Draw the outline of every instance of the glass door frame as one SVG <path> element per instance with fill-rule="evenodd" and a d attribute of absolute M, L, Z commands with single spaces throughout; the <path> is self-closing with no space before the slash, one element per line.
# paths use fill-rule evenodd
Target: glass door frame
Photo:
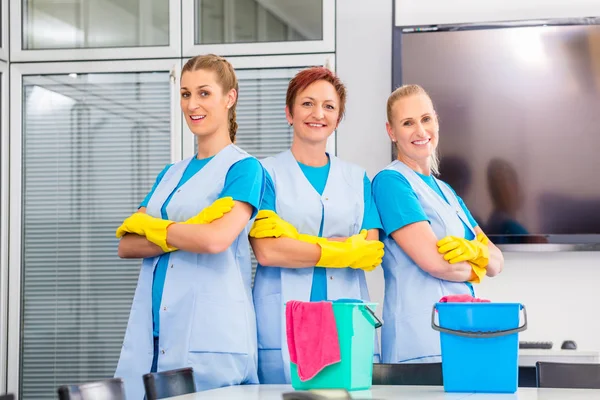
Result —
<path fill-rule="evenodd" d="M 322 14 L 323 13 L 322 24 L 323 39 L 319 40 L 272 42 L 240 43 L 212 44 L 195 44 L 195 23 L 196 19 L 194 0 L 181 0 L 182 17 L 181 24 L 183 57 L 192 57 L 199 54 L 213 53 L 224 56 L 260 55 L 275 54 L 297 54 L 316 53 L 335 52 L 335 28 L 336 0 L 323 0 Z"/>
<path fill-rule="evenodd" d="M 38 49 L 28 50 L 21 48 L 24 41 L 23 29 L 24 25 L 23 0 L 11 0 L 10 15 L 10 57 L 11 62 L 46 61 L 96 60 L 128 59 L 169 58 L 181 57 L 181 31 L 180 27 L 181 9 L 179 0 L 169 0 L 169 46 L 152 46 L 97 48 L 53 49 Z M 9 0 L 2 0 L 3 5 Z"/>
<path fill-rule="evenodd" d="M 179 90 L 175 83 L 174 76 L 179 68 L 180 59 L 158 59 L 160 60 L 119 61 L 52 63 L 10 64 L 10 96 L 12 103 L 10 110 L 10 146 L 9 173 L 8 225 L 11 233 L 11 239 L 8 245 L 8 330 L 7 379 L 7 391 L 19 398 L 20 381 L 21 331 L 22 244 L 22 198 L 23 120 L 23 77 L 29 75 L 44 75 L 78 73 L 119 73 L 142 72 L 169 72 L 171 76 L 171 162 L 181 160 L 181 123 L 178 98 Z"/>
<path fill-rule="evenodd" d="M 0 1 L 1 22 L 0 20 L 1 27 L 0 32 L 1 37 L 0 44 L 0 60 L 8 61 L 9 59 L 9 11 L 8 0 Z"/>
<path fill-rule="evenodd" d="M 8 63 L 0 61 L 0 157 L 0 393 L 6 393 L 7 356 L 8 324 L 8 234 L 8 221 L 9 215 L 8 211 L 9 167 L 9 101 L 8 97 L 9 89 Z"/>
<path fill-rule="evenodd" d="M 261 56 L 227 57 L 227 59 L 236 70 L 253 69 L 292 68 L 304 68 L 312 66 L 325 66 L 335 72 L 335 53 L 327 53 L 325 54 L 291 55 L 267 56 Z M 193 156 L 197 150 L 194 147 L 194 138 L 186 124 L 182 124 L 183 134 L 182 133 L 183 159 Z M 337 131 L 334 131 L 327 143 L 327 151 L 329 154 L 336 155 L 336 137 Z M 182 66 L 188 60 L 183 58 Z"/>

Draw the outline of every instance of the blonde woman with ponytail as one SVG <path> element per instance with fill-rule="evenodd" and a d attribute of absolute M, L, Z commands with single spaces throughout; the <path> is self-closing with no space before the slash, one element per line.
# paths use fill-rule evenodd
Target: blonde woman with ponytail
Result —
<path fill-rule="evenodd" d="M 473 284 L 478 283 L 486 276 L 493 277 L 503 269 L 503 254 L 486 236 L 474 220 L 466 206 L 449 185 L 435 178 L 438 166 L 437 149 L 439 137 L 439 123 L 431 99 L 422 87 L 415 85 L 407 85 L 394 90 L 387 102 L 387 132 L 397 151 L 397 158 L 373 179 L 373 196 L 382 221 L 385 249 L 382 265 L 385 278 L 385 299 L 383 313 L 384 325 L 382 329 L 382 363 L 423 363 L 440 362 L 441 358 L 439 334 L 431 328 L 432 306 L 446 295 L 464 294 L 474 296 Z"/>
<path fill-rule="evenodd" d="M 191 58 L 182 69 L 180 95 L 181 108 L 191 132 L 197 137 L 198 147 L 194 157 L 167 166 L 159 175 L 154 186 L 141 204 L 139 210 L 124 221 L 117 231 L 120 240 L 118 252 L 122 258 L 144 258 L 120 358 L 115 375 L 124 378 L 128 399 L 144 399 L 144 390 L 141 376 L 146 373 L 188 367 L 193 367 L 197 390 L 247 383 L 258 383 L 256 325 L 251 293 L 251 260 L 249 251 L 248 228 L 262 201 L 265 183 L 265 174 L 260 162 L 233 144 L 237 128 L 235 109 L 237 104 L 238 84 L 234 70 L 228 61 L 216 55 L 204 55 Z"/>

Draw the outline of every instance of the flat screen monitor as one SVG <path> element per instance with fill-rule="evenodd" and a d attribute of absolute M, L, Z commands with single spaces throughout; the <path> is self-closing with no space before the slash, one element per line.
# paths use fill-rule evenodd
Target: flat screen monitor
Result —
<path fill-rule="evenodd" d="M 478 223 L 495 243 L 506 245 L 541 244 L 565 245 L 565 248 L 598 250 L 600 241 L 600 20 L 591 18 L 575 20 L 531 21 L 492 24 L 414 27 L 397 27 L 394 32 L 393 88 L 403 84 L 419 84 L 431 95 L 440 123 L 439 155 L 441 179 L 449 183 L 462 198 Z"/>

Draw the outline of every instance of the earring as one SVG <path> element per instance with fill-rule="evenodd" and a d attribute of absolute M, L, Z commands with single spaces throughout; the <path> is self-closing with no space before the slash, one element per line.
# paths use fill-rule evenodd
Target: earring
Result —
<path fill-rule="evenodd" d="M 289 123 L 290 128 L 292 125 L 293 127 L 293 123 Z"/>

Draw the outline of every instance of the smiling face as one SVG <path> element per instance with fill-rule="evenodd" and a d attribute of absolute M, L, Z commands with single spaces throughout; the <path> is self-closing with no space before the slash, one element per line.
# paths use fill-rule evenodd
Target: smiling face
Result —
<path fill-rule="evenodd" d="M 294 129 L 294 136 L 304 142 L 319 143 L 326 141 L 337 127 L 340 115 L 340 98 L 333 85 L 325 80 L 318 80 L 309 85 L 298 93 L 295 98 L 291 110 L 286 105 L 286 117 L 289 123 L 293 125 Z"/>
<path fill-rule="evenodd" d="M 189 128 L 192 133 L 199 136 L 208 136 L 220 130 L 228 131 L 229 123 L 229 110 L 235 103 L 237 93 L 233 88 L 229 92 L 223 93 L 222 85 L 218 82 L 216 73 L 212 71 L 204 69 L 200 69 L 193 71 L 187 71 L 183 73 L 181 77 L 180 100 L 181 108 Z"/>
<path fill-rule="evenodd" d="M 398 98 L 392 106 L 392 117 L 391 122 L 386 122 L 386 127 L 389 137 L 395 144 L 398 150 L 398 158 L 406 163 L 426 166 L 429 171 L 429 163 L 432 156 L 435 152 L 438 142 L 438 135 L 439 127 L 437 118 L 430 98 L 424 94 L 416 94 Z"/>

